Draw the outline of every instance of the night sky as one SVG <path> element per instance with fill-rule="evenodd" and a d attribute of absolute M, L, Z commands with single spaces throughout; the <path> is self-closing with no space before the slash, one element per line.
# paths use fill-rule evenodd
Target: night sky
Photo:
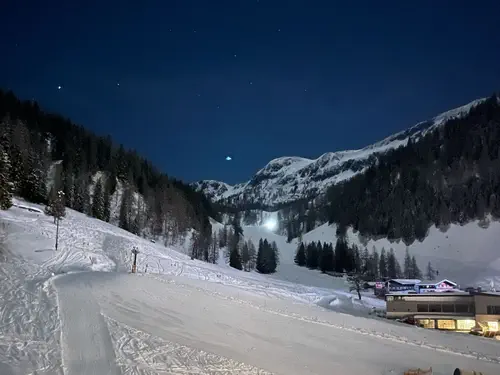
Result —
<path fill-rule="evenodd" d="M 185 180 L 216 179 L 232 183 L 244 181 L 273 158 L 284 156 L 318 157 L 325 152 L 362 147 L 439 113 L 500 90 L 500 30 L 498 26 L 499 1 L 350 1 L 281 0 L 75 1 L 6 0 L 0 8 L 0 88 L 11 89 L 23 99 L 36 99 L 43 108 L 60 113 L 102 135 L 111 134 L 116 141 L 135 149 L 167 173 Z M 224 160 L 229 153 L 233 161 Z"/>

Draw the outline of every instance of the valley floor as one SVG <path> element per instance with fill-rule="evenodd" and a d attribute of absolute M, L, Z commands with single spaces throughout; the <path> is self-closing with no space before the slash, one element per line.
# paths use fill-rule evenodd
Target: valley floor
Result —
<path fill-rule="evenodd" d="M 436 374 L 452 374 L 456 366 L 493 375 L 500 373 L 500 342 L 454 333 L 441 333 L 393 323 L 367 316 L 368 308 L 377 303 L 367 298 L 363 305 L 351 300 L 347 291 L 296 284 L 278 278 L 243 272 L 191 260 L 183 254 L 137 238 L 112 226 L 70 211 L 62 226 L 60 252 L 52 251 L 55 227 L 50 219 L 43 214 L 16 207 L 0 215 L 1 245 L 0 282 L 0 375 L 29 374 L 45 375 L 52 374 L 277 374 L 400 374 L 407 368 L 432 366 Z M 148 264 L 148 273 L 129 274 L 130 252 L 133 245 L 141 246 L 140 271 Z M 321 284 L 324 276 L 316 273 L 305 284 Z M 343 307 L 354 314 L 341 313 Z"/>

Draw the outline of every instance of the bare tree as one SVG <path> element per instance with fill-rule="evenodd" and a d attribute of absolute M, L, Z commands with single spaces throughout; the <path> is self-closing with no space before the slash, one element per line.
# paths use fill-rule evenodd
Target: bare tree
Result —
<path fill-rule="evenodd" d="M 361 274 L 354 274 L 350 276 L 348 276 L 349 288 L 350 291 L 356 291 L 358 295 L 359 300 L 361 300 L 362 299 L 361 294 L 362 286 L 363 282 L 364 282 Z"/>

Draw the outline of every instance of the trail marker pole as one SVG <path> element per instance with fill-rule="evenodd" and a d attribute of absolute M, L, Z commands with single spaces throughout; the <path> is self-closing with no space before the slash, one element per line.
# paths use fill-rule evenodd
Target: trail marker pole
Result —
<path fill-rule="evenodd" d="M 139 253 L 139 249 L 138 251 L 137 247 L 134 247 L 132 251 L 133 255 L 134 253 L 134 258 L 132 268 L 132 273 L 136 273 L 137 261 L 137 254 Z"/>
<path fill-rule="evenodd" d="M 59 218 L 56 218 L 56 236 L 55 249 L 57 252 L 58 248 L 58 241 L 59 225 Z"/>

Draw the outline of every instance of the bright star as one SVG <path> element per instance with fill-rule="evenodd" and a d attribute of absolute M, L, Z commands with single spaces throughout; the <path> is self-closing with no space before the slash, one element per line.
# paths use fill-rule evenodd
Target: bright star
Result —
<path fill-rule="evenodd" d="M 59 86 L 57 87 L 59 91 L 60 90 L 62 89 L 62 86 Z"/>
<path fill-rule="evenodd" d="M 225 160 L 226 158 L 226 161 L 231 161 L 232 159 L 232 157 L 230 156 L 226 156 Z"/>

